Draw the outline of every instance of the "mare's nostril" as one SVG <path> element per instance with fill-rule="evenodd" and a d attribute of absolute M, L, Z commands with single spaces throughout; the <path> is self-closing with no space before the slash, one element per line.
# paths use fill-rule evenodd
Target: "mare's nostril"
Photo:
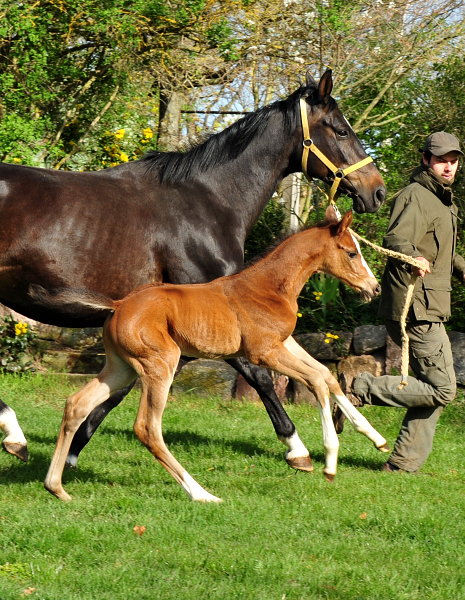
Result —
<path fill-rule="evenodd" d="M 376 198 L 378 201 L 380 206 L 383 204 L 386 198 L 386 189 L 383 185 L 383 187 L 378 188 L 375 193 Z"/>

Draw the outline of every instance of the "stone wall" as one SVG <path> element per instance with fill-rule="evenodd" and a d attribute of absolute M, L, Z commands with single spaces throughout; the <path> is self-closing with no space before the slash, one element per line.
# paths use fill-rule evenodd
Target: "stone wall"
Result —
<path fill-rule="evenodd" d="M 101 328 L 89 328 L 79 329 L 58 327 L 39 323 L 23 316 L 0 304 L 0 318 L 6 315 L 11 315 L 18 321 L 26 322 L 37 335 L 36 344 L 34 350 L 34 367 L 39 371 L 60 373 L 64 372 L 71 373 L 84 373 L 89 374 L 98 373 L 104 365 L 105 357 Z"/>
<path fill-rule="evenodd" d="M 337 332 L 338 340 L 331 339 L 326 344 L 327 336 L 322 333 L 298 334 L 294 337 L 311 355 L 329 368 L 336 376 L 343 371 L 347 371 L 354 375 L 367 370 L 376 376 L 388 374 L 401 374 L 401 350 L 391 339 L 383 325 L 377 326 L 368 325 L 356 328 L 353 332 Z M 192 392 L 202 389 L 205 393 L 216 394 L 225 399 L 234 398 L 241 400 L 259 400 L 257 393 L 231 367 L 222 361 L 208 360 L 194 360 L 182 367 L 173 384 L 173 391 Z M 304 403 L 317 404 L 313 395 L 303 384 L 276 373 L 272 373 L 276 391 L 282 402 Z M 465 334 L 457 332 L 448 332 L 451 341 L 458 384 L 465 386 Z"/>
<path fill-rule="evenodd" d="M 401 370 L 401 352 L 388 335 L 384 326 L 365 325 L 352 331 L 337 332 L 337 339 L 329 338 L 323 333 L 298 334 L 294 337 L 306 351 L 330 369 L 336 377 L 341 371 L 348 371 L 355 375 L 366 370 L 377 376 L 388 374 L 399 374 Z M 82 374 L 97 374 L 104 365 L 104 351 L 100 328 L 70 329 L 36 323 L 19 315 L 0 305 L 0 317 L 10 313 L 18 320 L 26 321 L 38 334 L 35 362 L 36 369 L 46 372 Z M 193 393 L 201 391 L 206 394 L 219 396 L 224 399 L 259 400 L 258 395 L 235 370 L 223 361 L 201 359 L 188 362 L 181 360 L 180 369 L 171 388 L 173 392 Z M 276 391 L 282 402 L 307 403 L 315 404 L 315 398 L 303 384 L 276 373 L 272 373 Z M 454 364 L 459 385 L 465 386 L 465 333 L 449 332 L 454 358 Z"/>

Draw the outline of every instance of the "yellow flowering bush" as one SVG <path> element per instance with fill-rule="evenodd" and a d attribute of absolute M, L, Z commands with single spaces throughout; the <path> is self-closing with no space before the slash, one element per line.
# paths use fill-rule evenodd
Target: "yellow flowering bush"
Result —
<path fill-rule="evenodd" d="M 25 335 L 27 332 L 28 331 L 28 327 L 27 323 L 21 322 L 19 322 L 15 324 L 15 335 L 18 336 Z"/>
<path fill-rule="evenodd" d="M 332 339 L 333 340 L 338 340 L 339 338 L 339 336 L 335 334 L 327 333 L 326 332 L 326 336 L 325 343 L 330 343 Z"/>
<path fill-rule="evenodd" d="M 136 160 L 145 153 L 154 136 L 154 133 L 151 127 L 146 127 L 142 129 L 142 133 L 135 132 L 124 128 L 117 129 L 116 131 L 106 131 L 101 138 L 101 143 L 103 146 L 104 156 L 101 162 L 103 167 L 112 167 L 132 160 Z"/>
<path fill-rule="evenodd" d="M 339 288 L 339 280 L 321 273 L 312 276 L 305 285 L 301 293 L 299 300 L 299 307 L 303 317 L 298 323 L 299 331 L 308 330 L 326 331 L 328 327 L 327 320 L 331 320 L 332 314 L 335 308 L 340 305 Z M 326 344 L 330 342 L 332 338 L 327 338 Z"/>
<path fill-rule="evenodd" d="M 10 315 L 3 317 L 3 322 L 0 321 L 0 369 L 9 372 L 18 372 L 30 370 L 34 370 L 32 366 L 32 360 L 27 360 L 30 358 L 27 352 L 31 347 L 36 337 L 35 333 L 29 329 L 27 323 L 17 321 Z"/>

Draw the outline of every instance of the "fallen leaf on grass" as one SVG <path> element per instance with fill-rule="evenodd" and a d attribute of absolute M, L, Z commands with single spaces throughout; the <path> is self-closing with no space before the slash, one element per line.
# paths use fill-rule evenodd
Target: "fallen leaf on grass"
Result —
<path fill-rule="evenodd" d="M 364 512 L 359 516 L 360 520 L 361 518 L 362 520 L 367 518 L 367 514 L 368 513 Z"/>
<path fill-rule="evenodd" d="M 137 536 L 138 534 L 140 538 L 146 530 L 146 527 L 144 526 L 136 525 L 133 529 L 133 530 Z"/>
<path fill-rule="evenodd" d="M 450 469 L 450 471 L 453 475 L 457 475 L 458 474 L 457 470 L 453 469 Z"/>
<path fill-rule="evenodd" d="M 210 471 L 214 470 L 214 467 L 210 467 L 212 468 L 208 468 L 205 470 Z"/>
<path fill-rule="evenodd" d="M 32 587 L 30 587 L 28 588 L 23 590 L 23 591 L 22 595 L 26 596 L 27 595 L 31 595 L 35 590 L 36 592 L 36 588 Z"/>

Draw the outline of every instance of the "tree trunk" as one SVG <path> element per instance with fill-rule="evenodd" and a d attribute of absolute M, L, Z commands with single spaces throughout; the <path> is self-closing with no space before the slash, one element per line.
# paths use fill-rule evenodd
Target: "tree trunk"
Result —
<path fill-rule="evenodd" d="M 172 151 L 177 150 L 180 139 L 181 95 L 177 92 L 160 90 L 159 125 L 157 139 L 157 148 L 162 151 Z"/>

